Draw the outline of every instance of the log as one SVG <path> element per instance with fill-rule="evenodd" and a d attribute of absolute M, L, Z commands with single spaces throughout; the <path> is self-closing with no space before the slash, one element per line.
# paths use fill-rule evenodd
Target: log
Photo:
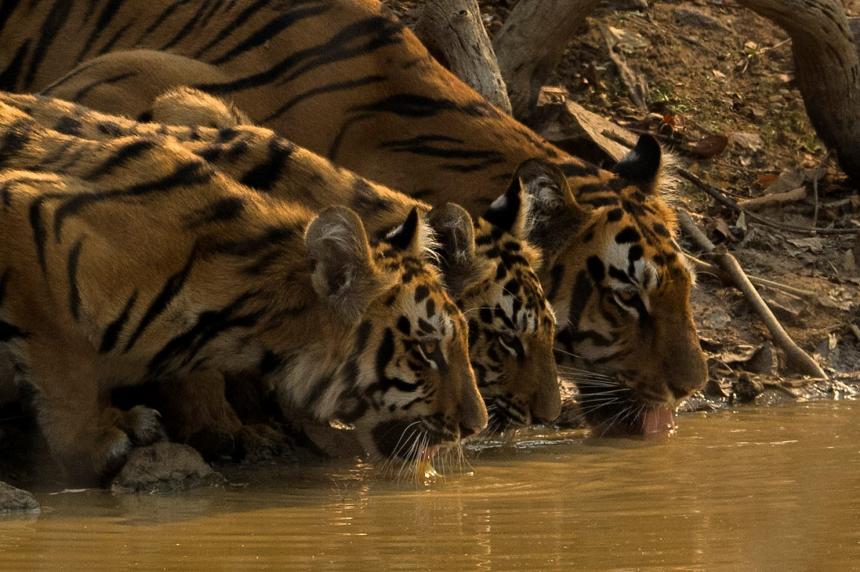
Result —
<path fill-rule="evenodd" d="M 535 105 L 539 92 L 561 60 L 570 40 L 582 25 L 586 16 L 599 4 L 598 0 L 520 0 L 514 7 L 500 31 L 496 35 L 493 44 L 502 75 L 507 85 L 514 116 L 522 120 L 527 119 Z"/>
<path fill-rule="evenodd" d="M 415 28 L 415 32 L 432 54 L 447 68 L 507 114 L 511 114 L 511 105 L 493 48 L 483 24 L 477 0 L 431 0 L 427 4 Z"/>
<path fill-rule="evenodd" d="M 840 166 L 851 179 L 860 181 L 860 111 L 860 50 L 855 42 L 842 0 L 739 0 L 740 4 L 771 20 L 786 31 L 792 39 L 792 48 L 795 62 L 797 83 L 813 126 L 825 145 L 836 152 Z"/>

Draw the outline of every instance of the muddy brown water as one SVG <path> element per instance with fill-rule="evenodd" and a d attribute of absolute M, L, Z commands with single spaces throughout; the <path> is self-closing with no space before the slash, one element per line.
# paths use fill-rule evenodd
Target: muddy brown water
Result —
<path fill-rule="evenodd" d="M 188 569 L 232 570 L 264 567 L 366 570 L 409 569 L 466 570 L 610 569 L 845 570 L 860 567 L 860 401 L 836 401 L 681 416 L 677 433 L 667 441 L 651 442 L 584 438 L 581 433 L 530 432 L 509 443 L 489 444 L 471 461 L 473 472 L 422 485 L 381 479 L 374 468 L 361 462 L 324 463 L 302 468 L 275 465 L 227 473 L 232 485 L 174 495 L 115 495 L 102 491 L 38 495 L 44 507 L 41 516 L 0 519 L 0 570 L 95 568 Z"/>

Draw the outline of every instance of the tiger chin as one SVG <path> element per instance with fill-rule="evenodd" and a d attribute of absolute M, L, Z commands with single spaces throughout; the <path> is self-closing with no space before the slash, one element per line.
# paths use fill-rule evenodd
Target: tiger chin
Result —
<path fill-rule="evenodd" d="M 49 446 L 73 482 L 93 483 L 120 467 L 131 447 L 160 438 L 156 413 L 143 407 L 124 412 L 106 405 L 112 388 L 171 378 L 183 383 L 247 371 L 262 371 L 281 397 L 321 421 L 337 419 L 354 424 L 360 442 L 372 453 L 393 455 L 408 426 L 427 444 L 448 445 L 485 428 L 488 418 L 468 360 L 466 321 L 446 292 L 431 258 L 428 226 L 415 209 L 383 239 L 370 241 L 360 218 L 349 207 L 331 207 L 318 213 L 248 190 L 178 145 L 134 136 L 103 142 L 78 139 L 43 128 L 15 109 L 1 106 L 0 127 L 6 144 L 0 154 L 3 207 L 0 211 L 4 239 L 0 247 L 0 343 L 11 352 L 19 372 L 36 388 L 38 419 Z M 80 176 L 50 171 L 48 167 L 66 152 L 79 158 Z"/>

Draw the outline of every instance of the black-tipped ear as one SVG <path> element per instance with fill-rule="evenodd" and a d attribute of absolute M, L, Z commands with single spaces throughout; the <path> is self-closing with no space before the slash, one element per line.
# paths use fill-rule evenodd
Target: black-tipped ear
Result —
<path fill-rule="evenodd" d="M 519 237 L 522 235 L 526 208 L 524 204 L 525 191 L 523 182 L 518 175 L 514 177 L 505 193 L 496 198 L 482 217 L 496 227 Z"/>
<path fill-rule="evenodd" d="M 660 170 L 662 155 L 660 144 L 654 137 L 648 134 L 643 134 L 639 138 L 635 147 L 615 165 L 614 172 L 623 178 L 634 183 L 653 183 Z"/>
<path fill-rule="evenodd" d="M 428 222 L 435 232 L 439 242 L 439 251 L 442 269 L 449 290 L 456 295 L 463 290 L 468 283 L 476 276 L 478 262 L 474 256 L 476 251 L 473 220 L 465 209 L 453 203 L 446 203 L 432 209 L 428 215 Z"/>
<path fill-rule="evenodd" d="M 387 234 L 385 240 L 398 250 L 412 250 L 415 242 L 418 237 L 419 215 L 416 207 L 413 207 L 402 224 Z"/>
<path fill-rule="evenodd" d="M 564 173 L 556 166 L 540 160 L 532 159 L 524 162 L 516 169 L 515 178 L 521 180 L 525 191 L 529 197 L 528 214 L 524 232 L 525 238 L 532 244 L 540 249 L 545 264 L 549 264 L 553 258 L 567 243 L 568 239 L 578 232 L 580 224 L 584 216 L 584 212 L 574 197 Z"/>
<path fill-rule="evenodd" d="M 305 233 L 305 242 L 313 268 L 312 275 L 313 287 L 320 297 L 328 302 L 348 321 L 357 320 L 376 294 L 381 284 L 375 274 L 370 252 L 370 247 L 364 226 L 356 213 L 347 207 L 331 207 L 321 212 L 309 225 Z"/>

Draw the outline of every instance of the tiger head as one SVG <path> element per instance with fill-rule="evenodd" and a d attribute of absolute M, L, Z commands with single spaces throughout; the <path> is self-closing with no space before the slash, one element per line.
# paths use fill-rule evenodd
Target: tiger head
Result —
<path fill-rule="evenodd" d="M 305 238 L 312 265 L 312 282 L 315 290 L 341 318 L 352 325 L 344 354 L 335 356 L 337 370 L 325 379 L 311 380 L 305 396 L 292 404 L 314 408 L 319 419 L 334 419 L 354 427 L 357 439 L 369 453 L 387 457 L 409 457 L 428 447 L 454 442 L 481 431 L 487 425 L 487 413 L 477 388 L 468 357 L 466 321 L 445 290 L 432 251 L 434 245 L 428 225 L 414 208 L 402 224 L 375 243 L 369 242 L 360 218 L 350 208 L 334 207 L 325 210 L 308 227 Z M 296 357 L 307 361 L 304 370 L 320 370 L 313 355 Z"/>
<path fill-rule="evenodd" d="M 692 317 L 690 293 L 695 280 L 674 239 L 676 223 L 673 213 L 658 193 L 662 160 L 660 146 L 651 136 L 642 136 L 634 149 L 618 163 L 613 173 L 602 172 L 593 177 L 567 179 L 556 167 L 531 160 L 519 168 L 533 199 L 534 216 L 529 225 L 529 239 L 543 251 L 546 263 L 544 280 L 560 323 L 555 345 L 557 361 L 576 380 L 585 417 L 601 432 L 653 433 L 672 421 L 672 411 L 677 402 L 704 384 L 708 373 Z"/>
<path fill-rule="evenodd" d="M 490 414 L 489 430 L 498 432 L 508 427 L 555 420 L 560 411 L 560 394 L 553 350 L 555 319 L 552 309 L 545 297 L 536 272 L 540 264 L 540 255 L 523 239 L 528 208 L 528 197 L 519 178 L 515 178 L 506 192 L 495 200 L 483 216 L 473 221 L 465 210 L 451 203 L 432 209 L 429 220 L 439 234 L 442 245 L 442 257 L 448 286 L 468 320 L 470 357 L 480 390 Z M 473 234 L 461 235 L 461 230 L 473 230 Z"/>

